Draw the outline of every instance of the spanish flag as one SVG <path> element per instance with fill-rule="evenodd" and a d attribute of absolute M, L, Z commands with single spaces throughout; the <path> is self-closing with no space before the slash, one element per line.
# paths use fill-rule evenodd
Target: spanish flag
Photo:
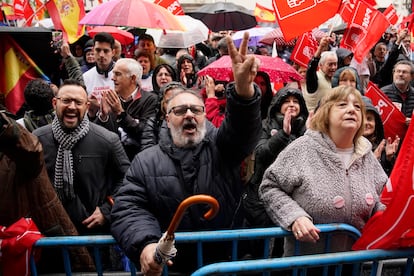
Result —
<path fill-rule="evenodd" d="M 64 38 L 70 44 L 76 42 L 80 37 L 84 35 L 85 31 L 85 25 L 79 25 L 79 21 L 85 16 L 85 12 L 83 0 L 47 0 L 46 7 L 55 27 L 56 30 L 60 30 L 63 32 Z"/>
<path fill-rule="evenodd" d="M 274 22 L 276 21 L 276 17 L 273 9 L 270 9 L 260 5 L 261 4 L 256 3 L 256 6 L 254 12 L 255 17 L 257 22 Z"/>
<path fill-rule="evenodd" d="M 49 82 L 50 80 L 27 54 L 14 40 L 10 35 L 5 34 L 1 34 L 0 39 L 2 42 L 0 45 L 0 70 L 4 73 L 0 75 L 0 93 L 5 94 L 5 104 L 7 109 L 14 114 L 20 109 L 24 102 L 24 97 L 23 93 L 26 85 L 30 80 L 37 78 L 42 78 Z"/>

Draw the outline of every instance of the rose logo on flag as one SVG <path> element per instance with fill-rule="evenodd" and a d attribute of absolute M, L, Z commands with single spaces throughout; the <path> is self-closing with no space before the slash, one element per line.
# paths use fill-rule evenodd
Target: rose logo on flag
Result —
<path fill-rule="evenodd" d="M 290 8 L 292 8 L 300 6 L 304 1 L 305 3 L 305 0 L 299 1 L 298 2 L 295 0 L 288 0 L 288 4 Z"/>
<path fill-rule="evenodd" d="M 314 53 L 314 50 L 309 47 L 310 46 L 305 46 L 303 50 L 302 54 L 308 58 L 311 59 Z"/>

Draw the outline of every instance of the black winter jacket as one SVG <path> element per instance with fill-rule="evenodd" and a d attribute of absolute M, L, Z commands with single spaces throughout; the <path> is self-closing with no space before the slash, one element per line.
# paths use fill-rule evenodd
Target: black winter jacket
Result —
<path fill-rule="evenodd" d="M 157 242 L 163 233 L 168 227 L 178 205 L 187 197 L 197 194 L 206 194 L 215 197 L 220 205 L 220 211 L 213 220 L 205 220 L 202 215 L 210 208 L 205 205 L 193 205 L 185 214 L 177 230 L 187 231 L 227 229 L 235 226 L 235 217 L 241 197 L 242 187 L 240 176 L 240 164 L 245 157 L 252 152 L 259 138 L 260 132 L 260 95 L 259 88 L 255 86 L 255 95 L 252 99 L 244 100 L 238 97 L 234 90 L 234 85 L 230 84 L 228 88 L 227 95 L 227 115 L 220 128 L 216 128 L 206 120 L 207 132 L 203 141 L 193 149 L 180 149 L 174 146 L 169 130 L 164 123 L 160 131 L 160 137 L 159 144 L 137 154 L 126 175 L 123 186 L 115 196 L 115 204 L 112 211 L 112 234 L 130 259 L 138 265 L 141 251 L 147 244 Z M 195 263 L 187 258 L 193 258 L 195 254 L 186 254 L 182 247 L 178 247 L 177 257 L 174 261 L 174 268 L 181 264 L 188 269 L 194 268 Z M 216 249 L 217 254 L 222 253 Z"/>
<path fill-rule="evenodd" d="M 407 118 L 411 118 L 413 110 L 414 110 L 414 88 L 410 86 L 408 91 L 406 92 L 407 96 L 405 100 L 401 97 L 401 93 L 398 89 L 394 84 L 390 84 L 381 88 L 381 89 L 387 96 L 392 102 L 400 103 L 402 104 L 401 111 Z"/>

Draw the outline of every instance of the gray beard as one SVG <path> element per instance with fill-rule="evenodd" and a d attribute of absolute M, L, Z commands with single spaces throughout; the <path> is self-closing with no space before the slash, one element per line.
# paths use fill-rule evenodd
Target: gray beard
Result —
<path fill-rule="evenodd" d="M 191 137 L 185 136 L 183 134 L 183 128 L 181 127 L 177 127 L 171 126 L 170 130 L 173 141 L 173 142 L 177 147 L 182 148 L 190 148 L 195 146 L 201 143 L 201 142 L 204 138 L 206 134 L 206 121 L 204 121 L 204 122 L 201 126 L 197 125 L 197 130 L 195 136 Z"/>

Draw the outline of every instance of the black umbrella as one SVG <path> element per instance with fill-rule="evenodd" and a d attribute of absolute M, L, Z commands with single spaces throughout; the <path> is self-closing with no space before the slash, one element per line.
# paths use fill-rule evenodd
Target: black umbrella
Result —
<path fill-rule="evenodd" d="M 257 22 L 253 13 L 253 12 L 247 9 L 242 6 L 231 3 L 225 2 L 214 2 L 216 3 L 206 4 L 202 6 L 196 10 L 192 12 L 186 13 L 189 15 L 204 22 L 209 28 L 211 30 L 215 32 L 226 30 L 242 30 L 251 28 L 256 26 Z"/>

